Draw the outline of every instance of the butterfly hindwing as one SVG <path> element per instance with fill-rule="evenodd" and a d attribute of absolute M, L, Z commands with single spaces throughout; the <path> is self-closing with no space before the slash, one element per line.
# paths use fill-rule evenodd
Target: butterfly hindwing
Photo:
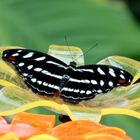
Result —
<path fill-rule="evenodd" d="M 103 93 L 105 93 L 111 90 L 115 87 L 120 86 L 126 86 L 130 84 L 133 78 L 131 74 L 130 74 L 124 70 L 112 66 L 104 65 L 88 65 L 86 66 L 82 66 L 75 68 L 69 67 L 69 72 L 67 73 L 70 77 L 68 81 L 62 89 L 61 88 L 62 95 L 61 95 L 63 99 L 69 102 L 75 103 L 79 102 L 83 100 L 88 100 L 94 97 L 98 94 Z"/>

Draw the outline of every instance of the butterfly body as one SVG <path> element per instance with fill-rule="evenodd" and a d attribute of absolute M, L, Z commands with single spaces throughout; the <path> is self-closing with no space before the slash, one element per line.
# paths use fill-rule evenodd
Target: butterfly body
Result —
<path fill-rule="evenodd" d="M 67 102 L 72 103 L 78 103 L 82 101 L 87 100 L 94 98 L 97 94 L 105 93 L 111 90 L 115 87 L 122 86 L 126 86 L 130 84 L 133 78 L 133 76 L 129 73 L 124 70 L 112 66 L 102 65 L 88 65 L 77 67 L 76 68 L 75 63 L 70 63 L 70 65 L 67 65 L 63 62 L 47 54 L 32 50 L 22 49 L 10 49 L 12 50 L 7 50 L 3 52 L 3 60 L 4 60 L 13 64 L 18 72 L 22 77 L 27 86 L 32 89 L 33 92 L 38 93 L 41 95 L 46 96 L 55 96 L 56 94 L 54 93 L 60 93 L 56 96 L 58 96 Z"/>

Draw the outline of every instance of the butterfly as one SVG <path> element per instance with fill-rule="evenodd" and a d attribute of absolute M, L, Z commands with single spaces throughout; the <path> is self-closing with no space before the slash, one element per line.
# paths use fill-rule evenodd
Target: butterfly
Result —
<path fill-rule="evenodd" d="M 2 57 L 4 61 L 11 63 L 15 67 L 16 71 L 20 74 L 24 81 L 27 86 L 35 93 L 37 93 L 44 96 L 48 96 L 50 97 L 54 96 L 58 96 L 64 100 L 64 101 L 75 104 L 80 103 L 78 102 L 89 100 L 93 98 L 97 95 L 102 93 L 106 93 L 116 87 L 121 86 L 127 86 L 131 84 L 133 77 L 130 73 L 122 69 L 113 66 L 105 65 L 95 65 L 97 64 L 89 65 L 85 65 L 76 67 L 74 62 L 73 64 L 72 62 L 68 65 L 56 58 L 44 53 L 38 51 L 25 49 L 10 49 L 4 51 Z"/>

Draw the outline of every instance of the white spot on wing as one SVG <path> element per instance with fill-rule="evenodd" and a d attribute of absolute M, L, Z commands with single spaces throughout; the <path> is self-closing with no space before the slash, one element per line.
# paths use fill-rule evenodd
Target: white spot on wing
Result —
<path fill-rule="evenodd" d="M 131 79 L 130 78 L 128 82 L 131 83 Z"/>
<path fill-rule="evenodd" d="M 68 92 L 69 91 L 71 92 L 75 90 L 71 88 L 68 88 Z"/>
<path fill-rule="evenodd" d="M 16 54 L 12 54 L 12 56 L 18 56 L 20 54 L 18 53 L 14 53 Z"/>
<path fill-rule="evenodd" d="M 104 85 L 104 81 L 102 79 L 100 82 L 101 87 L 102 86 Z"/>
<path fill-rule="evenodd" d="M 81 81 L 82 80 L 71 78 L 70 77 L 69 81 L 74 82 L 80 83 Z"/>
<path fill-rule="evenodd" d="M 44 56 L 36 58 L 33 60 L 40 61 L 45 60 L 46 57 Z"/>
<path fill-rule="evenodd" d="M 123 74 L 124 74 L 124 71 L 123 70 L 119 71 Z"/>
<path fill-rule="evenodd" d="M 52 84 L 48 84 L 48 87 L 53 88 L 54 88 L 54 85 Z"/>
<path fill-rule="evenodd" d="M 46 86 L 49 84 L 45 82 L 44 83 L 43 81 L 43 85 Z"/>
<path fill-rule="evenodd" d="M 4 56 L 5 58 L 7 55 L 7 53 L 5 53 Z"/>
<path fill-rule="evenodd" d="M 42 81 L 37 81 L 37 82 L 40 86 L 42 83 Z"/>
<path fill-rule="evenodd" d="M 62 68 L 67 69 L 67 67 L 66 67 L 61 64 L 51 61 L 46 61 L 46 64 L 52 64 Z"/>
<path fill-rule="evenodd" d="M 48 64 L 60 65 L 60 64 L 57 63 L 52 61 L 46 61 L 47 65 Z"/>
<path fill-rule="evenodd" d="M 81 72 L 89 72 L 93 73 L 95 72 L 91 69 L 76 69 L 79 70 Z"/>
<path fill-rule="evenodd" d="M 89 84 L 91 82 L 89 80 L 85 79 L 79 81 L 82 83 L 86 83 Z"/>
<path fill-rule="evenodd" d="M 60 79 L 62 79 L 62 76 L 53 74 L 45 70 L 42 70 L 41 72 L 46 75 Z"/>
<path fill-rule="evenodd" d="M 124 75 L 120 74 L 120 77 L 123 79 L 125 79 Z"/>
<path fill-rule="evenodd" d="M 59 90 L 60 88 L 59 87 L 55 85 L 54 88 L 54 89 Z"/>
<path fill-rule="evenodd" d="M 33 65 L 30 65 L 26 68 L 29 70 L 33 68 Z"/>
<path fill-rule="evenodd" d="M 15 62 L 13 61 L 10 63 L 15 64 Z"/>
<path fill-rule="evenodd" d="M 113 82 L 111 81 L 109 81 L 108 84 L 111 88 L 113 86 Z"/>
<path fill-rule="evenodd" d="M 23 56 L 23 58 L 28 58 L 32 57 L 34 53 L 33 52 L 29 52 L 29 53 Z"/>
<path fill-rule="evenodd" d="M 98 89 L 100 90 L 97 90 L 98 93 L 102 93 L 102 90 Z"/>
<path fill-rule="evenodd" d="M 97 70 L 101 75 L 105 75 L 104 71 L 99 67 L 98 66 Z"/>
<path fill-rule="evenodd" d="M 23 77 L 24 75 L 25 77 L 28 76 L 28 73 L 23 73 Z"/>
<path fill-rule="evenodd" d="M 22 50 L 18 50 L 17 52 L 22 52 Z"/>
<path fill-rule="evenodd" d="M 74 92 L 77 93 L 79 92 L 79 89 L 75 89 Z"/>
<path fill-rule="evenodd" d="M 90 81 L 86 79 L 83 81 L 86 83 L 90 83 Z"/>
<path fill-rule="evenodd" d="M 43 68 L 35 68 L 34 71 L 40 72 L 42 69 Z"/>
<path fill-rule="evenodd" d="M 34 84 L 37 80 L 36 78 L 32 78 L 31 80 Z"/>
<path fill-rule="evenodd" d="M 94 72 L 92 69 L 79 69 L 81 68 L 78 69 L 74 68 L 71 66 L 68 67 L 70 68 L 74 71 L 85 72 L 95 73 Z M 66 68 L 65 67 L 65 69 L 66 69 Z"/>
<path fill-rule="evenodd" d="M 68 89 L 69 88 L 66 87 L 62 88 L 61 92 L 62 91 L 68 91 Z"/>
<path fill-rule="evenodd" d="M 64 87 L 61 89 L 61 93 L 62 91 L 66 91 L 73 92 L 74 90 L 74 89 L 66 87 Z"/>
<path fill-rule="evenodd" d="M 89 84 L 91 82 L 87 79 L 78 80 L 80 79 L 78 79 L 70 78 L 69 81 L 74 82 L 81 83 L 85 83 Z"/>
<path fill-rule="evenodd" d="M 80 91 L 81 95 L 82 94 L 86 92 L 83 90 Z"/>
<path fill-rule="evenodd" d="M 22 62 L 17 65 L 20 67 L 24 66 L 24 63 Z"/>
<path fill-rule="evenodd" d="M 92 93 L 92 92 L 88 90 L 87 92 L 86 90 L 86 94 L 89 95 Z"/>
<path fill-rule="evenodd" d="M 92 85 L 93 84 L 97 84 L 97 81 L 95 80 L 91 80 Z"/>
<path fill-rule="evenodd" d="M 109 68 L 109 73 L 111 76 L 116 77 L 115 72 L 112 68 Z"/>
<path fill-rule="evenodd" d="M 42 73 L 47 75 L 51 75 L 51 73 L 45 70 L 43 70 Z"/>

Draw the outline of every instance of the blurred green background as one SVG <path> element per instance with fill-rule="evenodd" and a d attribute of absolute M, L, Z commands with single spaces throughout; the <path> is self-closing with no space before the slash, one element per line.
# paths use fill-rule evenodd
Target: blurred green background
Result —
<path fill-rule="evenodd" d="M 98 43 L 98 46 L 90 51 L 85 57 L 86 64 L 90 64 L 95 63 L 104 58 L 113 55 L 117 55 L 126 56 L 140 61 L 139 51 L 140 53 L 140 26 L 139 21 L 140 7 L 140 3 L 132 0 L 124 1 L 118 0 L 27 0 L 0 0 L 0 46 L 20 46 L 47 52 L 49 45 L 54 44 L 62 45 L 66 45 L 65 36 L 67 36 L 68 44 L 81 47 L 84 52 L 94 44 Z M 124 116 L 116 116 L 112 115 L 112 116 L 102 118 L 102 123 L 110 125 L 118 126 L 126 130 L 128 134 L 132 136 L 135 140 L 139 140 L 140 120 Z M 46 110 L 40 108 L 35 110 L 42 113 Z M 128 5 L 125 3 L 128 2 Z"/>

